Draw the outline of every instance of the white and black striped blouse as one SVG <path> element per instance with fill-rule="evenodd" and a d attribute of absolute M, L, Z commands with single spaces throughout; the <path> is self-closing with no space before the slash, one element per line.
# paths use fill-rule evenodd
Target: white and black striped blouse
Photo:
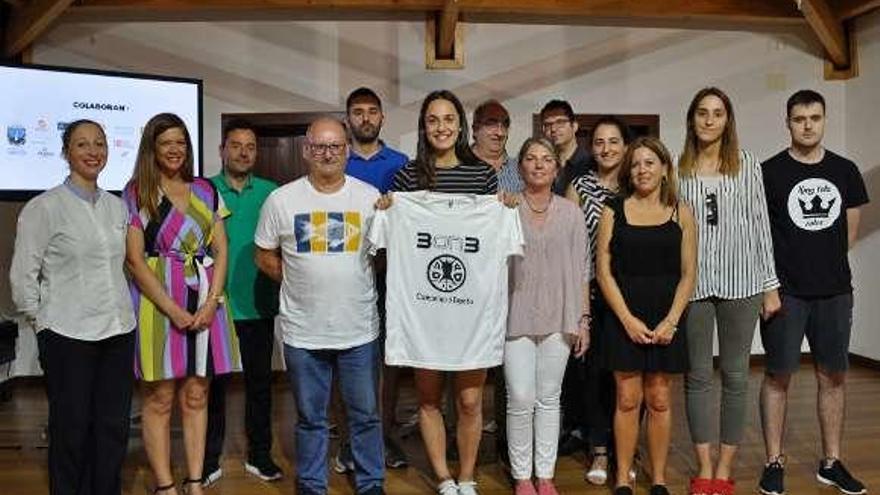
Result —
<path fill-rule="evenodd" d="M 698 246 L 698 267 L 696 287 L 691 300 L 697 300 L 712 297 L 727 299 L 745 298 L 779 287 L 775 269 L 767 206 L 760 164 L 749 153 L 740 150 L 741 169 L 737 176 L 703 177 L 696 175 L 680 176 L 680 195 L 693 209 L 697 228 Z"/>
<path fill-rule="evenodd" d="M 590 274 L 596 274 L 595 266 L 598 226 L 604 206 L 609 199 L 615 196 L 615 192 L 603 186 L 595 172 L 591 170 L 584 175 L 578 177 L 572 181 L 572 186 L 579 197 L 581 206 L 585 219 L 589 241 L 591 257 Z"/>

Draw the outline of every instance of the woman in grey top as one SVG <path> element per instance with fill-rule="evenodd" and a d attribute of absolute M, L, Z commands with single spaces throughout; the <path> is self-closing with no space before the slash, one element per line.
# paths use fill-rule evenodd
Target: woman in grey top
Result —
<path fill-rule="evenodd" d="M 710 87 L 699 91 L 692 100 L 688 110 L 686 139 L 679 163 L 681 196 L 693 209 L 698 232 L 698 274 L 686 321 L 690 369 L 686 376 L 686 404 L 689 426 L 699 466 L 697 476 L 691 480 L 690 492 L 696 495 L 733 494 L 734 490 L 732 471 L 734 457 L 743 435 L 746 413 L 748 366 L 754 331 L 760 313 L 767 317 L 779 309 L 778 281 L 775 272 L 766 200 L 760 164 L 749 154 L 739 149 L 734 112 L 730 99 L 718 88 Z M 713 470 L 710 448 L 714 420 L 710 403 L 713 399 L 713 340 L 717 324 L 722 383 L 719 459 Z"/>
<path fill-rule="evenodd" d="M 19 216 L 14 254 L 10 274 L 13 300 L 28 324 L 36 330 L 41 364 L 45 372 L 49 403 L 49 482 L 51 495 L 67 494 L 119 495 L 121 491 L 121 470 L 127 447 L 129 418 L 133 379 L 134 317 L 124 272 L 125 242 L 128 214 L 120 199 L 98 188 L 97 179 L 107 162 L 106 136 L 99 124 L 88 120 L 77 120 L 64 130 L 62 151 L 71 169 L 65 183 L 41 194 L 27 203 Z"/>
<path fill-rule="evenodd" d="M 562 381 L 570 352 L 579 357 L 585 354 L 588 344 L 589 301 L 588 297 L 589 269 L 589 248 L 583 215 L 576 204 L 552 193 L 551 187 L 560 168 L 559 158 L 550 142 L 542 138 L 531 138 L 524 143 L 519 154 L 520 173 L 525 183 L 522 201 L 519 206 L 525 240 L 524 258 L 513 258 L 511 268 L 508 330 L 504 353 L 504 369 L 508 392 L 507 422 L 508 450 L 516 495 L 557 495 L 553 480 L 556 458 L 560 416 L 559 405 Z M 538 486 L 532 485 L 533 464 Z"/>

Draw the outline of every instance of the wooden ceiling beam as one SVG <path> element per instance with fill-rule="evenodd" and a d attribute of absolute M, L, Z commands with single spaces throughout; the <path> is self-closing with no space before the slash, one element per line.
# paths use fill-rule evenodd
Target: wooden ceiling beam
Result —
<path fill-rule="evenodd" d="M 826 0 L 794 0 L 795 4 L 799 7 L 805 19 L 822 45 L 828 58 L 837 69 L 844 69 L 850 66 L 851 60 L 847 32 L 830 7 Z"/>
<path fill-rule="evenodd" d="M 471 14 L 477 16 L 481 22 L 528 22 L 533 18 L 556 18 L 572 23 L 580 23 L 588 19 L 612 19 L 635 23 L 647 20 L 684 21 L 754 22 L 764 24 L 795 24 L 803 22 L 796 7 L 789 2 L 760 0 L 459 0 L 454 2 L 462 18 Z M 450 12 L 449 0 L 98 0 L 80 0 L 66 15 L 66 19 L 85 21 L 194 20 L 216 20 L 220 18 L 231 20 L 284 13 L 307 18 L 347 18 L 353 13 L 360 15 L 369 14 L 371 19 L 395 19 L 420 13 Z"/>
<path fill-rule="evenodd" d="M 460 17 L 459 0 L 446 0 L 443 10 L 439 14 L 437 18 L 437 28 L 436 51 L 437 57 L 443 59 L 454 59 L 454 54 L 455 36 L 457 27 Z"/>
<path fill-rule="evenodd" d="M 837 0 L 832 2 L 833 9 L 838 19 L 842 21 L 846 21 L 865 14 L 880 8 L 880 0 Z"/>
<path fill-rule="evenodd" d="M 12 9 L 10 13 L 4 39 L 4 54 L 9 57 L 20 54 L 56 21 L 75 0 L 33 0 L 21 7 Z"/>

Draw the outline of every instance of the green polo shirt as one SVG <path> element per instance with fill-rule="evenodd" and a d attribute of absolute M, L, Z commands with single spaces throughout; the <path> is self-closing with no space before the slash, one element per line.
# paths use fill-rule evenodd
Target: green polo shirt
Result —
<path fill-rule="evenodd" d="M 251 175 L 241 193 L 230 187 L 223 172 L 210 179 L 222 197 L 226 207 L 232 213 L 225 220 L 225 228 L 228 239 L 228 267 L 226 283 L 226 291 L 234 320 L 270 318 L 278 313 L 278 286 L 270 279 L 258 271 L 254 261 L 254 237 L 262 205 L 271 192 L 278 187 L 274 182 Z"/>

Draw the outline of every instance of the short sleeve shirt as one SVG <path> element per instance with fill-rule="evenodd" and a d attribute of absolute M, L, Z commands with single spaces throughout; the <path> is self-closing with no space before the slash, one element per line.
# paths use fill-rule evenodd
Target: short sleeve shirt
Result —
<path fill-rule="evenodd" d="M 269 250 L 280 249 L 283 265 L 283 276 L 280 295 L 279 321 L 285 344 L 303 349 L 345 349 L 369 343 L 378 336 L 378 318 L 372 262 L 366 244 L 366 235 L 374 214 L 374 205 L 379 196 L 377 188 L 348 175 L 341 190 L 328 194 L 317 192 L 306 176 L 281 187 L 271 194 L 262 208 L 254 242 L 258 247 Z"/>
<path fill-rule="evenodd" d="M 349 155 L 346 167 L 346 174 L 357 178 L 374 186 L 383 194 L 390 191 L 396 172 L 408 162 L 407 156 L 381 143 L 381 147 L 379 151 L 369 158 L 365 158 L 352 151 Z"/>
<path fill-rule="evenodd" d="M 256 319 L 273 317 L 277 313 L 278 286 L 258 270 L 254 261 L 254 237 L 261 207 L 270 193 L 278 187 L 274 182 L 251 175 L 241 192 L 230 187 L 224 174 L 220 174 L 210 178 L 231 214 L 224 221 L 228 242 L 228 264 L 226 284 L 226 290 L 234 320 Z"/>
<path fill-rule="evenodd" d="M 848 230 L 846 210 L 866 204 L 869 200 L 863 179 L 857 167 L 853 162 L 827 150 L 819 163 L 807 164 L 795 160 L 786 149 L 762 164 L 777 272 L 783 293 L 804 297 L 821 297 L 844 294 L 852 291 L 851 274 L 848 258 Z"/>
<path fill-rule="evenodd" d="M 377 249 L 386 247 L 388 260 L 386 362 L 391 365 L 451 371 L 486 368 L 501 365 L 508 305 L 508 255 L 522 255 L 524 240 L 517 210 L 505 207 L 495 196 L 456 195 L 427 192 L 395 193 L 393 207 L 378 213 L 370 234 L 370 241 Z"/>

